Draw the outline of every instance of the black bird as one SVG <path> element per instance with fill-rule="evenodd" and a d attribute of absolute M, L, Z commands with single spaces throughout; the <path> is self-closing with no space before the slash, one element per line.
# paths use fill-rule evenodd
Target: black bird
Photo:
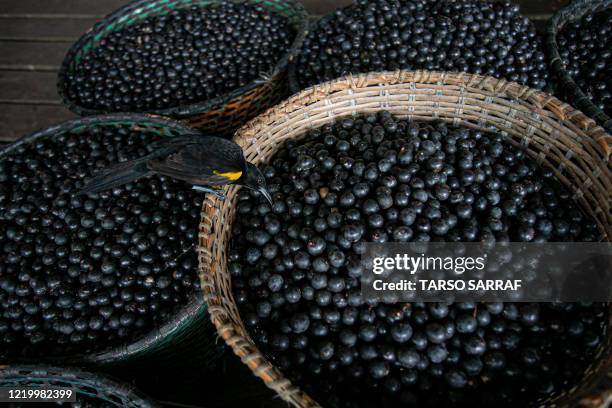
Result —
<path fill-rule="evenodd" d="M 211 187 L 233 184 L 244 186 L 260 193 L 272 204 L 272 199 L 268 191 L 264 177 L 257 167 L 246 161 L 241 148 L 232 141 L 219 137 L 192 134 L 175 137 L 170 137 L 152 143 L 153 151 L 148 155 L 137 159 L 116 164 L 96 175 L 85 183 L 79 194 L 96 193 L 131 182 L 150 175 L 157 174 L 185 181 L 192 184 L 195 190 L 212 193 L 222 198 L 223 194 L 218 190 Z"/>

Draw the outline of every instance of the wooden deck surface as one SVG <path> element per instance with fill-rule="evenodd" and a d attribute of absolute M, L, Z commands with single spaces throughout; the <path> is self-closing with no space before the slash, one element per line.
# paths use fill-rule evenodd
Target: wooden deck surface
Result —
<path fill-rule="evenodd" d="M 63 107 L 56 91 L 56 81 L 57 71 L 69 46 L 84 32 L 105 15 L 126 3 L 127 0 L 0 0 L 0 142 L 8 142 L 36 130 L 76 116 Z M 567 0 L 547 0 L 543 1 L 521 0 L 523 12 L 537 21 L 544 21 L 552 11 L 558 9 Z M 324 14 L 337 7 L 350 3 L 351 0 L 302 0 L 306 7 L 312 14 Z"/>
<path fill-rule="evenodd" d="M 36 130 L 76 116 L 62 106 L 56 91 L 57 70 L 70 44 L 98 20 L 111 11 L 125 3 L 125 0 L 0 0 L 0 141 L 10 141 Z"/>

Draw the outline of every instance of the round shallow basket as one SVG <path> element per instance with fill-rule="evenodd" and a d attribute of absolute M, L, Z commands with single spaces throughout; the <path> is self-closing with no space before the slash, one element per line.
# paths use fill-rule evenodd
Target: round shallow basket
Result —
<path fill-rule="evenodd" d="M 262 7 L 287 19 L 295 32 L 295 38 L 287 53 L 278 61 L 271 72 L 261 73 L 261 77 L 249 84 L 212 99 L 193 104 L 146 112 L 170 117 L 181 121 L 201 130 L 231 136 L 235 130 L 260 113 L 282 100 L 288 95 L 287 74 L 287 66 L 297 51 L 303 39 L 307 18 L 307 13 L 301 4 L 293 0 L 136 0 L 121 8 L 106 17 L 87 32 L 70 48 L 59 70 L 57 87 L 64 104 L 71 110 L 81 116 L 111 113 L 111 112 L 86 108 L 69 99 L 65 91 L 67 76 L 74 68 L 76 63 L 99 44 L 102 39 L 110 33 L 119 31 L 130 25 L 136 24 L 149 17 L 166 14 L 174 10 L 197 6 L 204 7 L 229 1 L 236 3 L 245 3 Z"/>
<path fill-rule="evenodd" d="M 545 45 L 550 66 L 553 73 L 557 79 L 559 87 L 558 91 L 565 95 L 569 102 L 589 116 L 593 118 L 601 125 L 605 128 L 607 132 L 612 133 L 612 119 L 591 101 L 587 95 L 581 90 L 566 70 L 559 52 L 557 41 L 557 35 L 567 23 L 572 22 L 581 18 L 585 15 L 599 11 L 608 8 L 612 5 L 612 0 L 574 0 L 571 4 L 557 11 L 548 22 L 546 30 L 546 41 Z"/>
<path fill-rule="evenodd" d="M 71 388 L 75 394 L 95 401 L 95 406 L 125 408 L 156 408 L 161 406 L 142 394 L 137 390 L 127 384 L 120 383 L 108 377 L 98 374 L 71 367 L 59 367 L 40 365 L 23 365 L 19 366 L 11 366 L 0 368 L 0 387 L 6 387 L 17 388 L 21 387 L 42 388 L 51 388 L 64 387 Z M 15 405 L 8 404 L 9 407 L 26 406 L 16 402 Z"/>
<path fill-rule="evenodd" d="M 612 137 L 592 120 L 554 97 L 518 84 L 480 75 L 416 71 L 397 71 L 346 77 L 309 88 L 263 114 L 238 131 L 234 140 L 243 147 L 246 159 L 256 164 L 267 162 L 280 149 L 285 141 L 304 138 L 307 131 L 349 116 L 386 110 L 401 118 L 417 121 L 440 121 L 485 130 L 495 127 L 517 146 L 522 146 L 533 159 L 545 166 L 549 166 L 570 190 L 586 212 L 597 220 L 602 240 L 609 240 L 612 235 L 612 220 L 610 194 L 612 187 L 612 171 L 609 161 L 612 148 Z M 282 374 L 255 345 L 243 323 L 232 293 L 232 280 L 227 268 L 227 254 L 235 212 L 238 187 L 229 187 L 225 201 L 207 197 L 203 204 L 199 253 L 200 273 L 211 318 L 219 334 L 249 368 L 284 399 L 297 407 L 320 406 Z M 600 393 L 592 394 L 592 384 L 599 381 L 612 362 L 611 354 L 612 338 L 608 329 L 604 343 L 583 381 L 554 400 L 557 406 L 575 406 L 584 396 L 600 398 Z M 603 387 L 612 400 L 612 385 L 608 384 Z"/>
<path fill-rule="evenodd" d="M 127 344 L 89 353 L 60 356 L 49 356 L 44 358 L 45 361 L 59 364 L 78 363 L 109 366 L 137 361 L 141 364 L 163 361 L 165 365 L 196 364 L 203 366 L 212 365 L 221 354 L 222 349 L 216 342 L 214 331 L 207 314 L 207 308 L 200 293 L 194 293 L 189 302 L 178 310 L 173 317 L 152 331 Z M 29 144 L 44 138 L 52 138 L 67 133 L 83 133 L 94 128 L 109 128 L 113 129 L 124 128 L 169 137 L 196 132 L 181 123 L 150 115 L 132 114 L 117 114 L 115 115 L 97 116 L 69 121 L 45 129 L 24 137 L 0 150 L 0 162 L 23 144 Z"/>

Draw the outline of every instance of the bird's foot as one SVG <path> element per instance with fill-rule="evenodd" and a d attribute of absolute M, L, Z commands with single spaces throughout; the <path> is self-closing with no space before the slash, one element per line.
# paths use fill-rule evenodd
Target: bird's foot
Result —
<path fill-rule="evenodd" d="M 223 201 L 225 198 L 225 193 L 220 189 L 214 189 L 209 187 L 197 185 L 195 185 L 191 188 L 194 190 L 215 195 L 218 198 Z"/>

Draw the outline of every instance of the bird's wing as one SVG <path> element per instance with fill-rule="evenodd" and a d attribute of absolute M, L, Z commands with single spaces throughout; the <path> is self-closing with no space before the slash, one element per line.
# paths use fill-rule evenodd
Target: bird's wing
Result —
<path fill-rule="evenodd" d="M 211 137 L 206 137 L 202 139 L 198 139 L 197 143 L 187 144 L 182 148 L 169 156 L 149 161 L 147 164 L 149 169 L 159 174 L 186 181 L 192 184 L 209 185 L 216 185 L 229 184 L 236 181 L 242 176 L 244 169 L 244 161 L 241 149 L 236 145 L 240 156 L 236 160 L 235 151 L 226 149 L 227 144 L 218 145 L 216 140 Z"/>
<path fill-rule="evenodd" d="M 148 167 L 148 162 L 156 160 L 160 160 L 175 152 L 187 142 L 187 139 L 169 144 L 168 137 L 161 140 L 151 143 L 152 150 L 148 155 L 127 161 L 113 164 L 97 173 L 86 181 L 78 194 L 85 194 L 96 193 L 128 183 L 150 175 L 153 172 Z"/>
<path fill-rule="evenodd" d="M 200 142 L 202 138 L 208 137 L 200 134 L 185 134 L 180 136 L 170 137 L 164 137 L 153 142 L 149 143 L 152 151 L 165 150 L 176 150 L 190 144 L 196 144 Z"/>

